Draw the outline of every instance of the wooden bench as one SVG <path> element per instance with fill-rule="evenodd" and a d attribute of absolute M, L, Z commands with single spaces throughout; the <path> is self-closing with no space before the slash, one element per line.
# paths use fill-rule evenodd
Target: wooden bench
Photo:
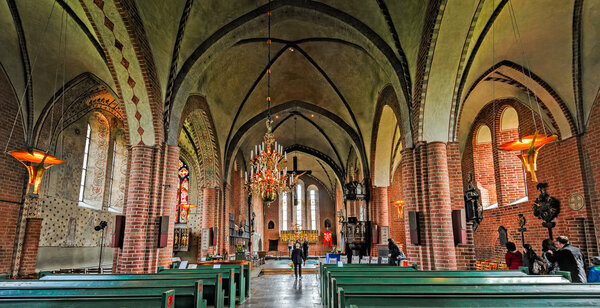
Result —
<path fill-rule="evenodd" d="M 245 290 L 246 288 L 245 297 L 251 297 L 251 274 L 253 267 L 253 262 L 251 261 L 235 260 L 237 261 L 209 261 L 201 262 L 197 264 L 198 268 L 203 267 L 211 267 L 218 263 L 222 267 L 227 268 L 231 266 L 238 265 L 242 265 L 244 270 L 244 276 L 246 280 L 245 283 Z"/>
<path fill-rule="evenodd" d="M 366 286 L 356 286 L 350 285 L 338 288 L 337 292 L 338 300 L 338 307 L 350 307 L 354 305 L 361 308 L 372 307 L 397 307 L 401 306 L 416 307 L 502 307 L 506 306 L 535 307 L 559 306 L 564 307 L 600 307 L 600 284 L 512 284 L 508 285 L 490 284 L 469 284 L 455 285 L 431 284 L 429 285 L 407 285 L 385 286 L 380 285 Z"/>
<path fill-rule="evenodd" d="M 230 307 L 234 307 L 235 303 L 238 286 L 235 273 L 235 269 L 229 268 L 203 268 L 201 269 L 169 269 L 161 270 L 157 275 L 164 276 L 194 275 L 210 274 L 214 275 L 218 274 L 222 275 L 225 299 L 225 301 Z M 245 283 L 238 275 L 238 279 L 242 280 L 241 283 Z"/>
<path fill-rule="evenodd" d="M 140 287 L 105 287 L 83 288 L 79 286 L 72 287 L 64 286 L 55 286 L 50 283 L 45 283 L 45 286 L 40 285 L 36 286 L 24 286 L 19 284 L 13 285 L 3 282 L 0 288 L 0 307 L 20 307 L 37 308 L 60 307 L 77 307 L 86 308 L 93 307 L 112 308 L 116 307 L 173 308 L 176 304 L 176 296 L 174 290 L 164 290 L 164 288 Z"/>
<path fill-rule="evenodd" d="M 331 287 L 326 297 L 326 303 L 325 307 L 338 307 L 337 297 L 334 291 L 349 286 L 365 286 L 369 287 L 378 286 L 382 286 L 386 287 L 391 286 L 416 285 L 438 285 L 442 284 L 459 285 L 477 285 L 500 284 L 561 284 L 570 283 L 567 279 L 559 275 L 547 276 L 527 276 L 505 277 L 490 277 L 454 276 L 443 277 L 439 276 L 431 277 L 415 277 L 411 276 L 405 277 L 344 277 L 336 277 L 332 278 Z"/>
<path fill-rule="evenodd" d="M 375 276 L 384 278 L 390 277 L 393 278 L 412 277 L 416 278 L 439 277 L 527 277 L 527 274 L 521 271 L 508 271 L 504 272 L 498 271 L 429 271 L 400 271 L 378 272 L 374 275 L 372 272 L 360 271 L 330 271 L 324 280 L 322 288 L 322 299 L 324 304 L 328 303 L 333 292 L 332 283 L 334 278 L 370 278 Z"/>
<path fill-rule="evenodd" d="M 325 281 L 327 281 L 329 273 L 334 272 L 346 271 L 365 272 L 378 272 L 376 273 L 385 272 L 410 271 L 416 271 L 416 266 L 404 267 L 374 264 L 364 264 L 344 265 L 343 267 L 339 267 L 334 264 L 321 264 L 320 267 L 319 275 L 321 291 L 321 294 L 324 294 L 324 289 Z"/>
<path fill-rule="evenodd" d="M 243 265 L 220 265 L 220 270 L 234 270 L 234 278 L 236 285 L 236 293 L 239 297 L 239 303 L 243 303 L 250 295 L 250 291 L 249 284 L 250 282 L 249 271 L 245 269 Z M 195 273 L 203 271 L 216 269 L 212 266 L 204 265 L 200 265 L 195 269 L 168 269 L 160 270 L 158 274 L 170 274 L 174 273 L 178 274 L 185 273 Z"/>
<path fill-rule="evenodd" d="M 224 298 L 221 274 L 209 274 L 167 277 L 163 275 L 153 274 L 98 274 L 94 275 L 76 274 L 57 274 L 55 275 L 46 275 L 40 278 L 37 282 L 46 283 L 51 286 L 67 285 L 71 284 L 83 287 L 102 287 L 118 285 L 123 285 L 127 287 L 138 285 L 144 287 L 149 286 L 173 289 L 178 299 L 177 307 L 205 307 L 208 303 L 218 308 L 223 306 Z M 19 281 L 26 285 L 33 281 Z"/>

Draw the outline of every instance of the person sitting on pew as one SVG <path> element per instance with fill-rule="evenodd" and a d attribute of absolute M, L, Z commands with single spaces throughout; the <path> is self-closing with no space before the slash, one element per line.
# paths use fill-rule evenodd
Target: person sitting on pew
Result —
<path fill-rule="evenodd" d="M 557 262 L 561 271 L 567 271 L 571 273 L 572 282 L 577 283 L 585 283 L 587 280 L 584 267 L 584 258 L 583 254 L 579 248 L 572 246 L 566 236 L 559 236 L 557 239 L 557 245 L 559 249 L 555 252 L 550 252 L 548 256 L 548 260 Z"/>
<path fill-rule="evenodd" d="M 507 252 L 505 256 L 505 258 L 506 264 L 509 270 L 517 270 L 520 268 L 519 267 L 523 266 L 523 259 L 522 255 L 517 249 L 515 243 L 511 242 L 507 242 L 506 244 Z"/>
<path fill-rule="evenodd" d="M 545 274 L 545 264 L 543 260 L 539 257 L 533 249 L 530 244 L 524 244 L 525 252 L 523 258 L 523 265 L 529 268 L 529 274 L 537 275 L 541 275 Z"/>
<path fill-rule="evenodd" d="M 401 260 L 403 260 L 407 258 L 404 254 L 394 242 L 392 238 L 388 238 L 388 251 L 389 249 L 388 258 L 389 256 L 388 263 L 391 265 L 400 265 Z M 397 261 L 398 263 L 395 262 Z"/>
<path fill-rule="evenodd" d="M 551 275 L 555 275 L 559 268 L 558 265 L 559 264 L 555 261 L 551 261 L 548 259 L 548 255 L 557 251 L 557 249 L 552 239 L 545 239 L 542 243 L 542 257 L 544 261 L 546 268 L 546 274 Z"/>
<path fill-rule="evenodd" d="M 588 283 L 595 282 L 600 282 L 600 256 L 596 256 L 591 259 L 592 264 L 595 264 L 589 268 L 589 271 L 587 281 Z"/>

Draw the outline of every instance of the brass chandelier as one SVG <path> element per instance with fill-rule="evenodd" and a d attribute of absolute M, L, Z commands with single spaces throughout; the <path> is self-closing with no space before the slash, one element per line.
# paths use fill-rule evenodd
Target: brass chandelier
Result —
<path fill-rule="evenodd" d="M 271 62 L 271 4 L 269 0 L 268 19 L 268 40 L 267 38 L 268 54 L 267 81 L 267 115 L 266 124 L 267 130 L 262 143 L 256 145 L 250 154 L 250 179 L 245 171 L 245 187 L 251 194 L 255 194 L 260 196 L 263 202 L 270 203 L 276 199 L 278 192 L 286 190 L 293 185 L 293 178 L 288 175 L 287 170 L 284 166 L 287 161 L 287 153 L 285 153 L 282 146 L 278 144 L 272 131 L 271 106 L 270 88 Z"/>

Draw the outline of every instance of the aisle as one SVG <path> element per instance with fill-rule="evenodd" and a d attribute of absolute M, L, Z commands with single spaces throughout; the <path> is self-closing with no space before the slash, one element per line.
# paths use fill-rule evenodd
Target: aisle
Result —
<path fill-rule="evenodd" d="M 294 275 L 264 275 L 253 279 L 251 288 L 256 291 L 247 302 L 238 307 L 266 307 L 264 308 L 277 307 L 311 308 L 322 307 L 320 302 L 319 291 L 319 283 L 315 274 L 303 275 L 303 280 L 295 280 Z"/>

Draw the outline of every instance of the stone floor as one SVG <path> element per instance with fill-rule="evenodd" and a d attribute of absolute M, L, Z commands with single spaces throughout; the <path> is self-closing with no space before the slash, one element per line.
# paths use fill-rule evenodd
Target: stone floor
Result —
<path fill-rule="evenodd" d="M 263 275 L 256 278 L 252 278 L 252 284 L 251 288 L 257 291 L 251 295 L 250 299 L 239 307 L 262 307 L 266 308 L 275 307 L 313 308 L 322 306 L 320 302 L 319 289 L 319 283 L 315 274 L 303 275 L 303 280 L 296 280 L 293 275 Z"/>

